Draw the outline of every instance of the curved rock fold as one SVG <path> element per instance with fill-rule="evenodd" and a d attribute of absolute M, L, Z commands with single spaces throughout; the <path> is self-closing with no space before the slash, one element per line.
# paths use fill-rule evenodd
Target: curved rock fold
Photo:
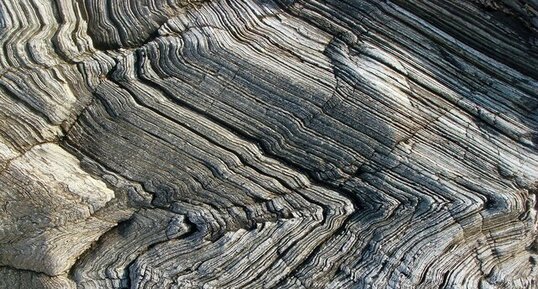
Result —
<path fill-rule="evenodd" d="M 0 3 L 0 151 L 0 288 L 531 288 L 538 286 L 537 188 L 538 184 L 538 73 L 538 5 L 534 1 L 490 0 L 486 1 L 264 0 L 199 0 L 151 1 L 80 0 L 76 1 L 9 0 Z"/>

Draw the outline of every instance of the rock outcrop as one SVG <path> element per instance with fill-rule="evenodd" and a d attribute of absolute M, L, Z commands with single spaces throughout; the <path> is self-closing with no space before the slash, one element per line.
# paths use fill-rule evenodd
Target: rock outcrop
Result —
<path fill-rule="evenodd" d="M 0 3 L 0 255 L 0 288 L 515 288 L 538 288 L 538 3 L 534 0 L 324 0 L 131 0 L 7 0 Z"/>

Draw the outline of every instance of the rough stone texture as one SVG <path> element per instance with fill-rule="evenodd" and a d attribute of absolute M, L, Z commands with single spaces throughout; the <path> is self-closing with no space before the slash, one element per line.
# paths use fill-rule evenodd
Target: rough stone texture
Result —
<path fill-rule="evenodd" d="M 483 288 L 538 288 L 538 113 L 538 2 L 534 0 L 195 0 L 77 0 L 8 0 L 0 2 L 0 253 L 0 288 Z"/>

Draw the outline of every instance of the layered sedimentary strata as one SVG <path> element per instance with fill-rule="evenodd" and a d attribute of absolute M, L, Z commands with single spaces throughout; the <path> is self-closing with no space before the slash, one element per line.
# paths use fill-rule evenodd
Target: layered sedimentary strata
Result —
<path fill-rule="evenodd" d="M 0 288 L 535 288 L 538 284 L 537 194 L 538 190 L 538 56 L 538 5 L 533 1 L 462 1 L 278 0 L 136 1 L 92 0 L 70 1 L 10 0 L 0 3 L 0 231 Z"/>

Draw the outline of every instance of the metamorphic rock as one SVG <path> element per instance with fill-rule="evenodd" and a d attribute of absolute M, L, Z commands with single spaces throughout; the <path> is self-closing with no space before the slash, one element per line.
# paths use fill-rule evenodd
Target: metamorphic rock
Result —
<path fill-rule="evenodd" d="M 0 9 L 0 289 L 181 288 L 305 288 L 538 289 L 538 0 L 1 0 Z"/>

